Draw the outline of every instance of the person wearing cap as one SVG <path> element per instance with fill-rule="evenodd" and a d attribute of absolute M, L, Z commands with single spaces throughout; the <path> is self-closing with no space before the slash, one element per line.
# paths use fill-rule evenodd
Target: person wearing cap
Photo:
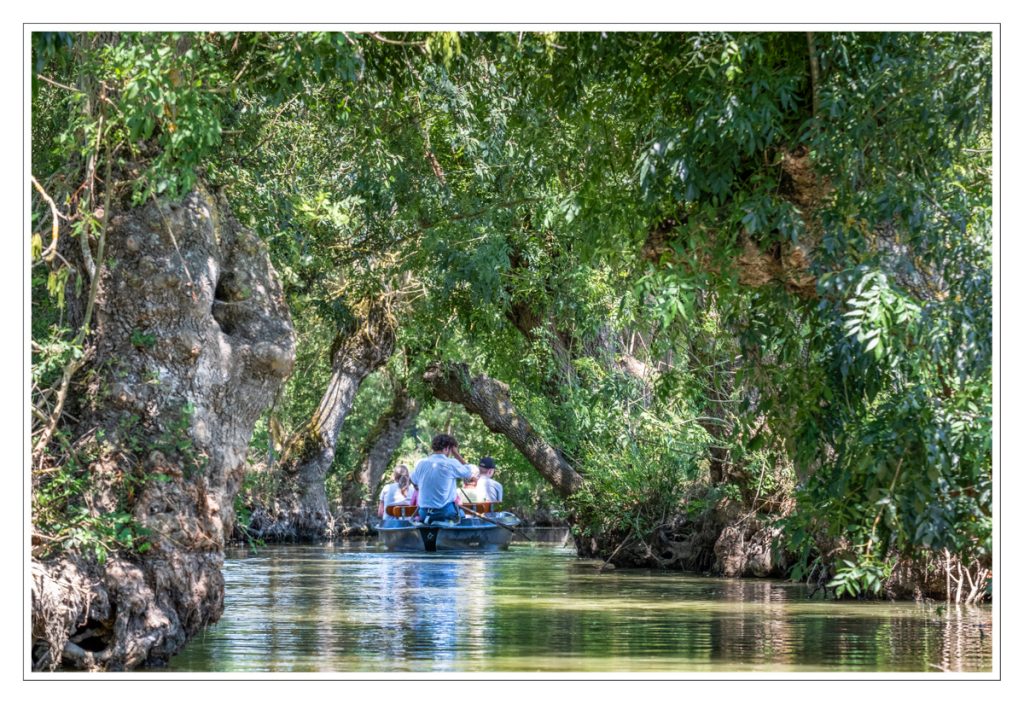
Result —
<path fill-rule="evenodd" d="M 418 490 L 417 503 L 418 507 L 417 514 L 418 519 L 427 524 L 437 521 L 457 521 L 461 519 L 460 512 L 455 503 L 457 478 L 466 479 L 472 477 L 472 471 L 458 452 L 458 442 L 453 436 L 446 434 L 438 434 L 432 440 L 431 446 L 434 454 L 420 460 L 416 465 L 411 476 L 411 480 Z"/>
<path fill-rule="evenodd" d="M 476 497 L 478 501 L 485 502 L 498 502 L 502 501 L 503 495 L 503 488 L 501 484 L 493 479 L 496 467 L 495 462 L 492 457 L 486 456 L 480 460 L 479 467 L 479 477 L 476 488 Z"/>

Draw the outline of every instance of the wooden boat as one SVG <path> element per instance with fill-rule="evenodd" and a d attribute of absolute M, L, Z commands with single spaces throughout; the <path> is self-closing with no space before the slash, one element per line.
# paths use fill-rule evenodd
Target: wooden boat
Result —
<path fill-rule="evenodd" d="M 511 529 L 520 523 L 518 517 L 511 513 L 496 510 L 500 505 L 490 502 L 466 503 L 463 507 L 483 515 L 484 519 L 466 513 L 460 521 L 440 521 L 426 526 L 421 523 L 413 523 L 416 507 L 410 506 L 387 506 L 385 519 L 377 528 L 382 544 L 389 550 L 400 551 L 447 551 L 460 550 L 489 551 L 507 548 L 513 534 Z"/>

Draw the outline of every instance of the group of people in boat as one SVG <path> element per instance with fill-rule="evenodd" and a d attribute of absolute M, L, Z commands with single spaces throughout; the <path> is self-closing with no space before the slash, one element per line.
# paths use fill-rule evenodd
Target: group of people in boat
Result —
<path fill-rule="evenodd" d="M 472 502 L 500 502 L 503 497 L 503 487 L 494 477 L 496 466 L 492 457 L 482 457 L 477 465 L 468 464 L 459 452 L 457 439 L 448 434 L 438 434 L 432 438 L 431 447 L 433 454 L 418 461 L 410 474 L 407 465 L 398 465 L 393 472 L 392 481 L 382 488 L 378 508 L 378 516 L 385 517 L 387 507 L 395 505 L 418 507 L 412 521 L 428 524 L 437 521 L 457 521 L 461 519 L 459 505 Z M 459 480 L 463 482 L 461 488 L 456 484 Z"/>

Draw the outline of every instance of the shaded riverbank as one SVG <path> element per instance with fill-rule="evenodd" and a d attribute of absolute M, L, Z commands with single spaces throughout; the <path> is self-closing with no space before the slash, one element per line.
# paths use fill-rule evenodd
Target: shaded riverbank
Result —
<path fill-rule="evenodd" d="M 381 520 L 376 514 L 376 507 L 344 507 L 334 506 L 327 520 L 329 530 L 325 539 L 358 540 L 375 538 Z M 514 537 L 512 542 L 522 542 L 524 537 L 532 542 L 567 544 L 571 541 L 569 525 L 565 522 L 557 523 L 552 522 L 550 515 L 544 512 L 534 515 L 518 510 L 512 511 L 524 521 L 516 530 L 522 535 Z M 249 526 L 236 525 L 232 541 L 235 546 L 246 546 L 250 538 L 263 540 L 268 543 L 282 543 L 286 544 L 319 542 L 301 539 L 294 535 L 284 538 L 279 535 L 263 533 L 263 529 L 276 524 L 276 519 L 261 507 L 247 507 Z"/>
<path fill-rule="evenodd" d="M 373 545 L 354 543 L 336 546 L 282 546 L 230 551 L 225 565 L 226 607 L 223 620 L 197 637 L 170 664 L 171 671 L 324 672 L 620 671 L 625 672 L 885 672 L 990 671 L 992 667 L 992 613 L 990 607 L 947 607 L 935 604 L 808 601 L 805 587 L 762 580 L 727 580 L 648 570 L 619 570 L 598 574 L 593 561 L 578 560 L 570 549 L 526 544 L 500 554 L 408 555 L 379 552 Z"/>

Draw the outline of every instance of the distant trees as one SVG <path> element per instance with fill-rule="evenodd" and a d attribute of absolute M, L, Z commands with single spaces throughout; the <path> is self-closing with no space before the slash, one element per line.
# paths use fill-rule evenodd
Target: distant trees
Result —
<path fill-rule="evenodd" d="M 326 478 L 333 461 L 339 434 L 361 384 L 368 375 L 386 363 L 394 348 L 396 321 L 388 295 L 365 303 L 352 329 L 339 332 L 332 350 L 331 375 L 320 402 L 312 414 L 287 441 L 278 470 L 281 479 L 277 498 L 281 507 L 277 520 L 285 525 L 287 537 L 315 539 L 327 536 L 331 515 L 326 492 Z"/>

